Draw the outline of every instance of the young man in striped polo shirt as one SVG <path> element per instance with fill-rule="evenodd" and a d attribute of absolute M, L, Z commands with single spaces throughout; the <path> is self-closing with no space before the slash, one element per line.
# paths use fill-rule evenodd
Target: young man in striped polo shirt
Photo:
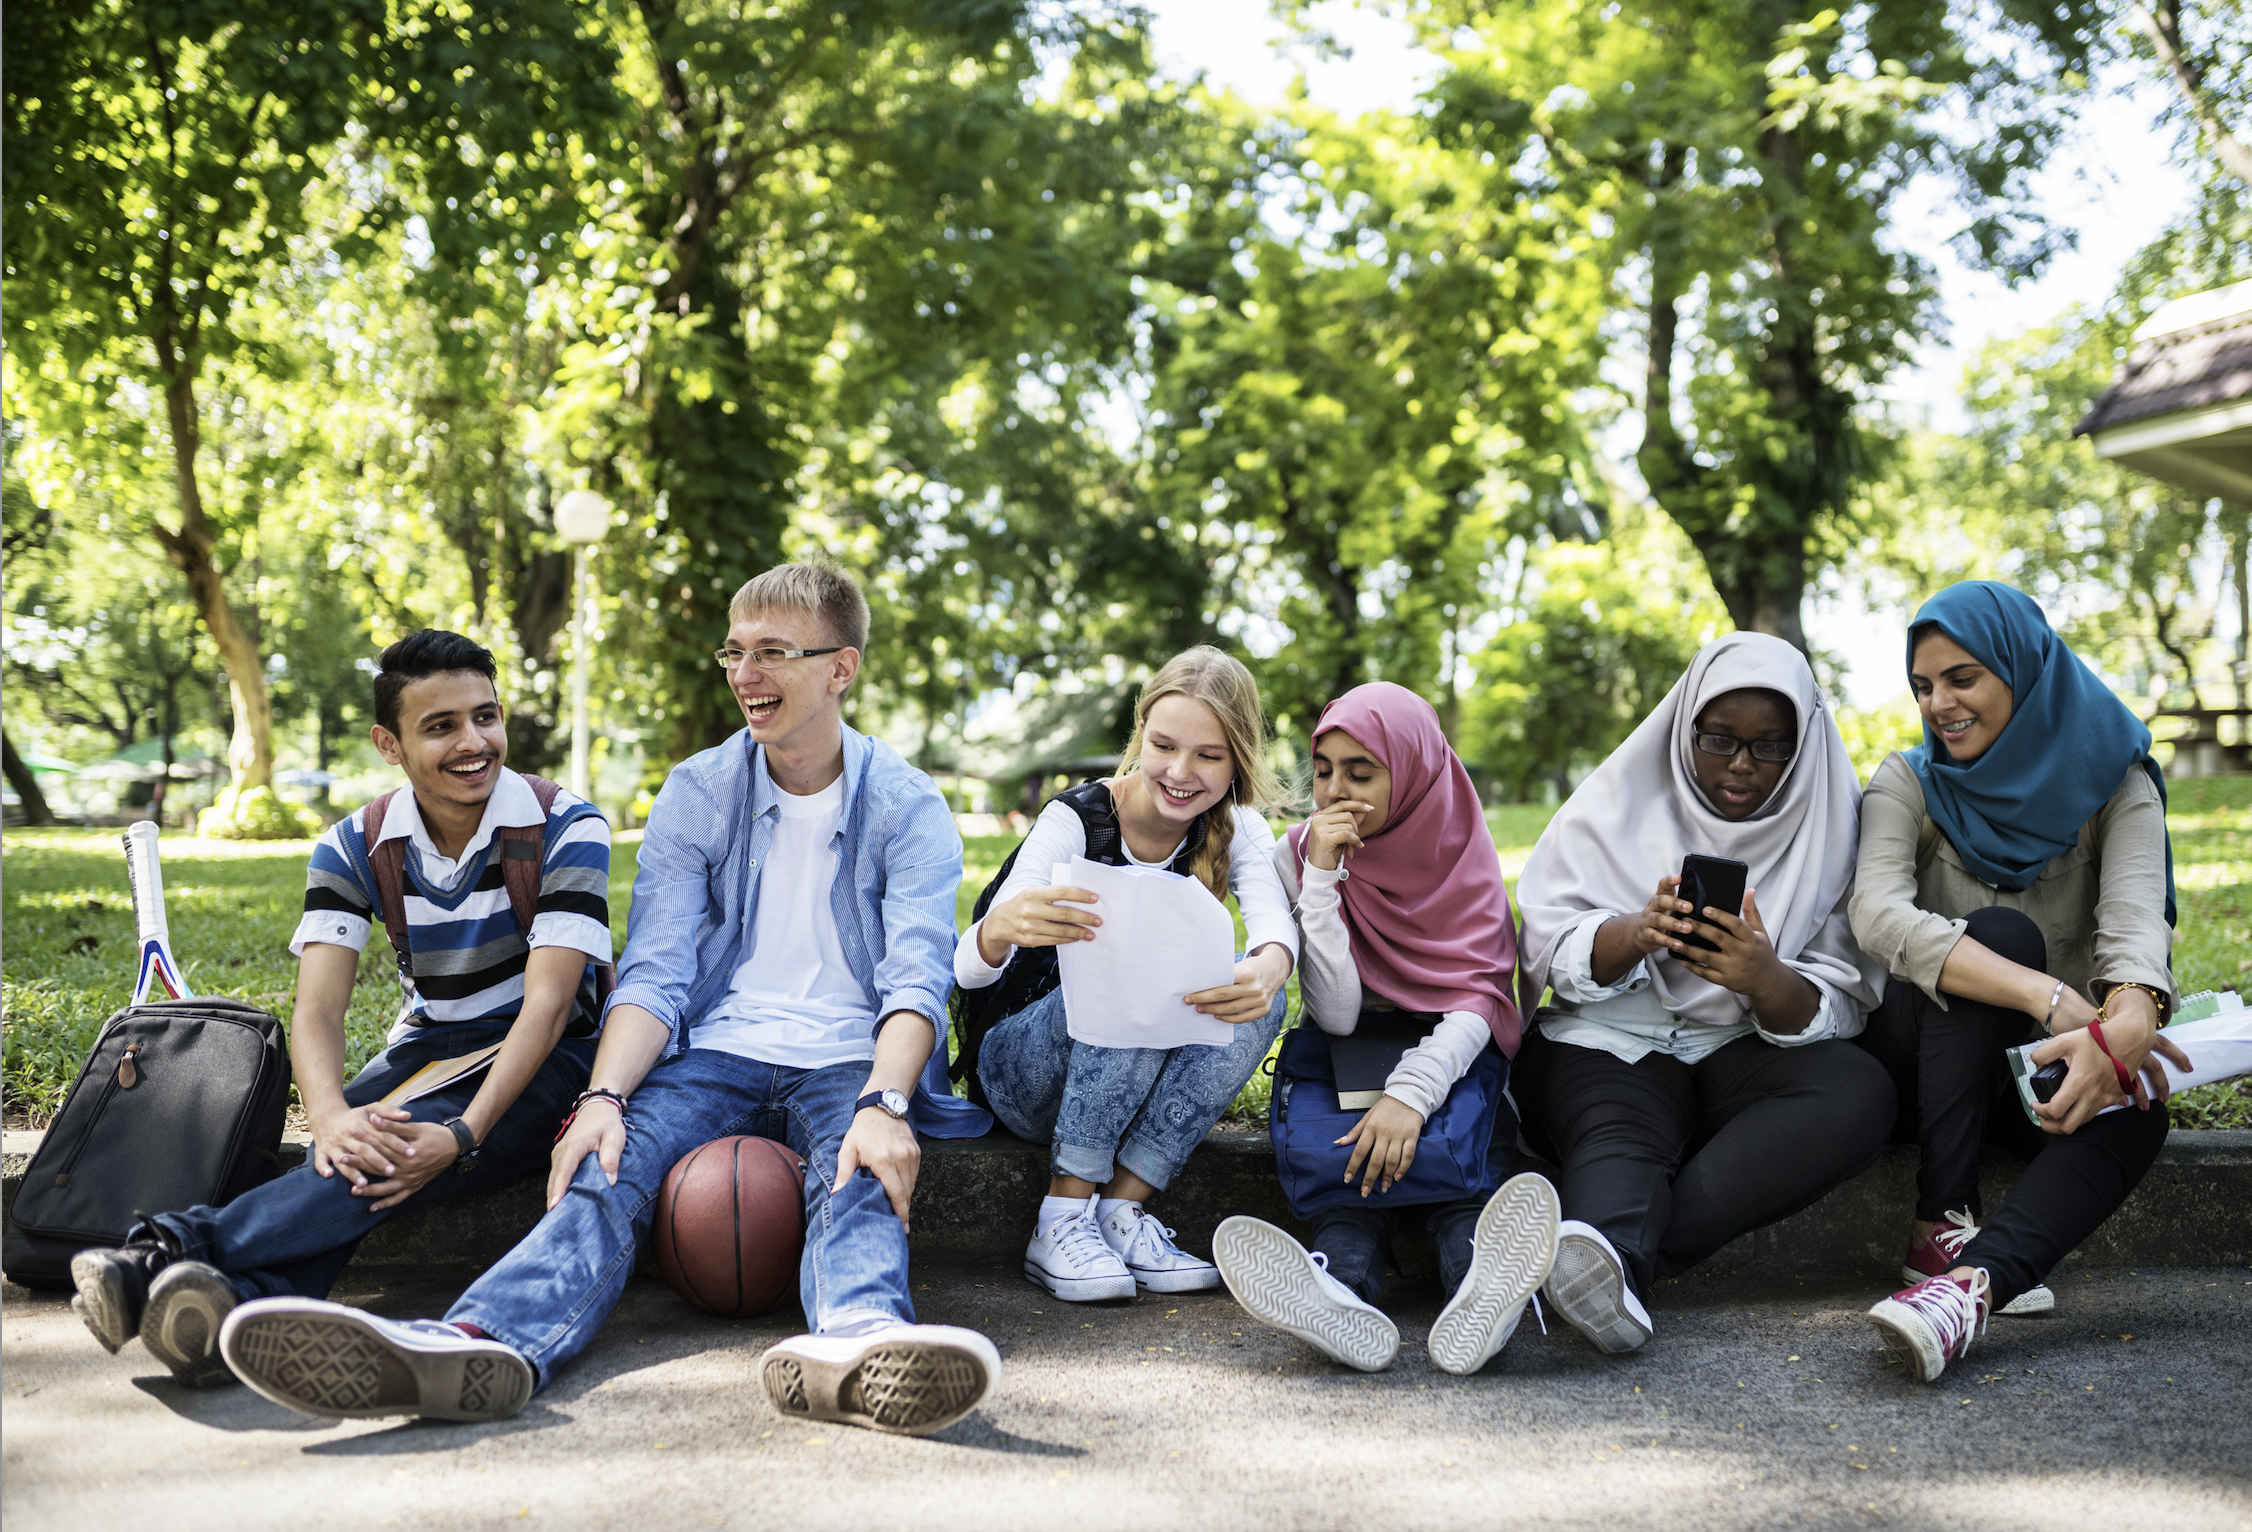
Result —
<path fill-rule="evenodd" d="M 157 1214 L 134 1228 L 124 1248 L 83 1251 L 72 1263 L 80 1313 L 112 1353 L 136 1335 L 186 1384 L 233 1381 L 216 1347 L 220 1323 L 241 1300 L 286 1295 L 324 1297 L 362 1238 L 393 1214 L 545 1169 L 557 1125 L 587 1082 L 599 1024 L 595 974 L 610 962 L 608 825 L 594 806 L 558 788 L 543 809 L 540 790 L 505 766 L 507 739 L 491 653 L 459 634 L 424 629 L 383 651 L 374 684 L 376 749 L 406 774 L 408 788 L 391 794 L 373 844 L 366 829 L 371 805 L 329 828 L 311 856 L 304 913 L 290 945 L 300 964 L 291 1036 L 293 1068 L 314 1139 L 307 1164 L 228 1203 Z M 397 966 L 404 999 L 385 1050 L 345 1083 L 345 1021 L 362 949 L 384 911 L 377 866 L 397 854 L 408 950 Z M 520 929 L 503 870 L 507 854 L 531 842 L 502 832 L 538 828 L 538 894 L 529 932 Z M 423 1068 L 498 1047 L 489 1064 L 443 1088 L 393 1105 L 383 1100 Z"/>

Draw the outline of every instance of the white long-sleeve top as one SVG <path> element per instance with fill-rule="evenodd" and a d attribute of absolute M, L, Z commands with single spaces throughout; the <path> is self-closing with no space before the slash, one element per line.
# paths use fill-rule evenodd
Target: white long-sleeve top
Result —
<path fill-rule="evenodd" d="M 1647 958 L 1637 962 L 1610 985 L 1598 985 L 1592 977 L 1592 950 L 1597 931 L 1620 912 L 1595 910 L 1576 920 L 1558 945 L 1548 976 L 1555 998 L 1539 1022 L 1544 1035 L 1555 1041 L 1602 1049 L 1630 1064 L 1655 1051 L 1693 1064 L 1740 1037 L 1755 1033 L 1777 1046 L 1794 1047 L 1834 1037 L 1851 1037 L 1861 1032 L 1864 1019 L 1857 1007 L 1840 1004 L 1826 982 L 1811 979 L 1820 996 L 1819 1010 L 1802 1031 L 1788 1034 L 1767 1032 L 1747 1005 L 1739 1024 L 1719 1026 L 1675 1016 L 1666 1010 L 1651 989 Z"/>
<path fill-rule="evenodd" d="M 1301 938 L 1300 990 L 1302 1011 L 1327 1035 L 1348 1035 L 1354 1031 L 1364 1007 L 1398 1009 L 1379 995 L 1372 1004 L 1361 982 L 1352 954 L 1338 886 L 1350 875 L 1348 862 L 1329 872 L 1308 863 L 1301 881 L 1288 840 L 1276 841 L 1272 863 L 1283 888 L 1291 896 Z M 1384 1092 L 1429 1120 L 1493 1036 L 1487 1022 L 1472 1011 L 1445 1012 L 1436 1028 L 1405 1054 L 1387 1079 Z"/>
<path fill-rule="evenodd" d="M 1275 838 L 1265 819 L 1253 809 L 1240 806 L 1235 811 L 1235 832 L 1230 849 L 1229 884 L 1246 928 L 1248 953 L 1270 944 L 1282 946 L 1295 963 L 1299 948 L 1298 929 L 1291 917 L 1289 902 L 1270 859 Z M 1055 864 L 1086 854 L 1085 825 L 1069 804 L 1051 800 L 1023 841 L 1010 874 L 992 900 L 994 907 L 1022 891 L 1051 885 Z M 957 983 L 964 989 L 982 989 L 998 980 L 1017 950 L 1010 946 L 998 966 L 986 964 L 979 949 L 980 922 L 973 922 L 958 940 L 954 964 Z M 1172 858 L 1143 863 L 1126 848 L 1122 837 L 1121 851 L 1131 865 L 1163 869 Z"/>

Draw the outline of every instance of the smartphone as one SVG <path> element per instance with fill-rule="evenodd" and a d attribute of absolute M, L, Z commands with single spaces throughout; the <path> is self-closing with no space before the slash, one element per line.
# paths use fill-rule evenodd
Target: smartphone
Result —
<path fill-rule="evenodd" d="M 1740 860 L 1689 853 L 1684 859 L 1678 896 L 1692 905 L 1691 920 L 1703 919 L 1698 912 L 1709 906 L 1733 915 L 1740 915 L 1748 874 L 1748 866 Z M 1681 938 L 1684 944 L 1709 951 L 1719 951 L 1716 944 L 1700 935 L 1691 932 Z"/>
<path fill-rule="evenodd" d="M 2060 1058 L 2049 1063 L 2028 1076 L 2032 1094 L 2038 1102 L 2045 1103 L 2052 1101 L 2066 1079 L 2068 1068 L 2066 1061 Z"/>

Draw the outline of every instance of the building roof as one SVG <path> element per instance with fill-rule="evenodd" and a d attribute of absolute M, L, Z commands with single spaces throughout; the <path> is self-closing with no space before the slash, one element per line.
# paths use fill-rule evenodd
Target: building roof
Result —
<path fill-rule="evenodd" d="M 2135 346 L 2118 378 L 2075 428 L 2075 435 L 2091 435 L 2155 416 L 2225 404 L 2252 397 L 2252 281 L 2185 297 L 2160 307 L 2135 333 Z"/>

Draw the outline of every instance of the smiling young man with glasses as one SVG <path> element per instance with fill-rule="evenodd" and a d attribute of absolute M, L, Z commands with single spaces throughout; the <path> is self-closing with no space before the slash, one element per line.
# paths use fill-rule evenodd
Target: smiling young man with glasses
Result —
<path fill-rule="evenodd" d="M 889 748 L 842 723 L 842 701 L 859 674 L 869 615 L 858 585 L 834 564 L 814 560 L 771 569 L 736 593 L 719 662 L 748 725 L 740 735 L 675 767 L 658 796 L 639 855 L 627 945 L 590 1081 L 552 1154 L 546 1218 L 508 1257 L 481 1276 L 442 1321 L 389 1322 L 337 1305 L 284 1300 L 237 1309 L 221 1343 L 252 1386 L 281 1404 L 328 1417 L 397 1414 L 480 1421 L 514 1414 L 587 1344 L 620 1296 L 667 1172 L 684 1154 L 713 1139 L 745 1133 L 783 1141 L 806 1163 L 801 1305 L 815 1332 L 771 1347 L 758 1365 L 762 1386 L 783 1415 L 924 1435 L 969 1414 L 999 1379 L 998 1351 L 975 1331 L 914 1323 L 906 1238 L 919 1161 L 916 1127 L 946 1137 L 984 1132 L 990 1119 L 947 1093 L 932 1064 L 949 988 L 961 843 L 937 787 Z"/>

